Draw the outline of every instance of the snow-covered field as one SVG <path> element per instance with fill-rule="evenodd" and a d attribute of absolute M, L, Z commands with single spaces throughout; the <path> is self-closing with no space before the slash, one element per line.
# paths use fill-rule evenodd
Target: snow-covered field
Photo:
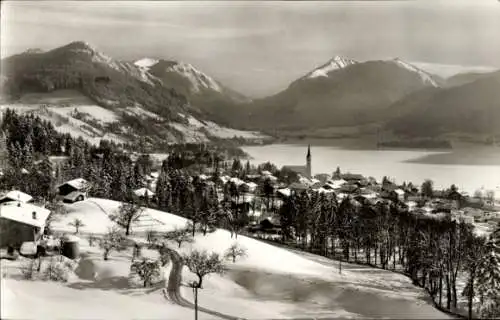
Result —
<path fill-rule="evenodd" d="M 415 287 L 406 277 L 387 271 L 343 263 L 340 275 L 337 262 L 309 254 L 301 254 L 274 246 L 240 235 L 236 239 L 226 230 L 218 230 L 205 236 L 198 234 L 193 244 L 183 244 L 179 250 L 175 243 L 170 246 L 181 253 L 189 253 L 193 248 L 223 253 L 234 242 L 247 249 L 247 256 L 233 263 L 228 261 L 228 271 L 223 275 L 208 275 L 204 281 L 203 289 L 199 293 L 200 306 L 231 315 L 249 319 L 290 318 L 319 316 L 333 318 L 371 318 L 376 317 L 399 318 L 445 318 L 446 316 L 434 309 L 424 291 Z M 95 281 L 78 279 L 76 284 L 71 283 L 65 284 L 18 280 L 3 280 L 2 285 L 8 294 L 2 294 L 2 304 L 8 304 L 6 315 L 10 318 L 30 318 L 34 313 L 39 318 L 55 317 L 54 310 L 59 312 L 59 317 L 67 319 L 82 318 L 141 318 L 185 319 L 192 316 L 192 310 L 169 304 L 158 290 L 150 292 L 127 288 L 123 280 L 128 272 L 130 254 L 112 252 L 109 261 L 103 261 L 96 247 L 89 248 L 86 240 L 81 238 L 81 251 L 87 253 L 92 261 L 92 271 L 97 270 L 98 277 Z M 110 200 L 91 198 L 83 202 L 67 205 L 67 213 L 52 224 L 52 228 L 58 232 L 74 233 L 74 228 L 68 224 L 76 218 L 80 218 L 85 225 L 81 229 L 81 233 L 103 233 L 113 225 L 108 216 L 116 211 L 120 203 Z M 147 209 L 141 219 L 132 225 L 133 236 L 144 240 L 143 231 L 152 230 L 165 231 L 186 225 L 186 219 L 164 212 Z M 192 289 L 182 286 L 181 293 L 186 299 L 193 301 Z M 183 273 L 183 282 L 189 282 L 194 277 L 185 266 Z M 29 310 L 19 307 L 28 303 L 34 306 Z M 98 304 L 94 309 L 86 306 Z M 201 319 L 207 318 L 204 314 Z"/>
<path fill-rule="evenodd" d="M 48 93 L 31 93 L 23 95 L 16 103 L 0 105 L 0 111 L 10 108 L 20 113 L 33 113 L 54 124 L 56 130 L 63 133 L 68 133 L 75 137 L 81 137 L 96 145 L 103 139 L 111 140 L 120 143 L 125 141 L 122 137 L 107 132 L 103 129 L 107 124 L 120 121 L 121 111 L 116 112 L 97 105 L 90 99 L 76 90 L 66 90 L 58 90 Z M 223 139 L 239 137 L 247 139 L 262 139 L 267 137 L 257 132 L 245 131 L 222 127 L 212 121 L 202 122 L 189 115 L 187 125 L 179 123 L 173 123 L 169 125 L 183 135 L 183 142 L 190 143 L 208 142 L 212 136 Z M 139 105 L 121 110 L 128 114 L 143 118 L 162 120 L 160 116 L 145 109 Z M 78 110 L 79 116 L 75 115 Z"/>
<path fill-rule="evenodd" d="M 262 139 L 267 137 L 259 132 L 251 131 L 245 131 L 223 127 L 222 127 L 215 123 L 210 121 L 206 121 L 202 122 L 198 120 L 191 116 L 188 116 L 187 118 L 189 125 L 176 124 L 176 129 L 182 132 L 190 132 L 201 133 L 197 130 L 202 130 L 204 136 L 205 136 L 204 132 L 208 132 L 210 135 L 218 138 L 227 139 L 239 137 L 247 139 Z M 197 135 L 193 135 L 193 137 L 195 140 Z M 180 115 L 186 118 L 186 116 L 182 114 Z"/>

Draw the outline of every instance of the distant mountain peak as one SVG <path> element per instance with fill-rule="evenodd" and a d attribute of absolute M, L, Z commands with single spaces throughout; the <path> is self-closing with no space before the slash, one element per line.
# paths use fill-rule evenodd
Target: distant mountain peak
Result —
<path fill-rule="evenodd" d="M 136 66 L 147 70 L 152 66 L 158 63 L 160 61 L 157 59 L 152 58 L 146 57 L 135 61 L 134 64 Z"/>
<path fill-rule="evenodd" d="M 399 66 L 406 69 L 406 70 L 417 73 L 425 84 L 428 84 L 434 87 L 439 87 L 439 86 L 435 80 L 434 80 L 430 74 L 419 68 L 410 63 L 407 62 L 403 60 L 398 57 L 392 60 L 395 63 Z"/>
<path fill-rule="evenodd" d="M 222 87 L 212 78 L 201 71 L 192 65 L 181 61 L 173 61 L 161 60 L 157 62 L 160 64 L 160 62 L 167 72 L 174 72 L 185 78 L 190 82 L 192 91 L 195 92 L 199 92 L 204 89 L 208 89 L 213 90 L 219 92 L 223 91 Z"/>
<path fill-rule="evenodd" d="M 37 54 L 45 52 L 42 49 L 38 48 L 30 48 L 25 51 L 22 53 L 29 54 Z"/>
<path fill-rule="evenodd" d="M 307 78 L 327 77 L 329 72 L 339 69 L 341 69 L 354 64 L 358 63 L 357 61 L 343 57 L 337 55 L 324 64 L 310 72 L 304 77 Z"/>

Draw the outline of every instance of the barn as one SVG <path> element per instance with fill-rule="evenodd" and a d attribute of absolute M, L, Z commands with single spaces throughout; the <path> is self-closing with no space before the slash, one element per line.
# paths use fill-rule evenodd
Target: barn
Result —
<path fill-rule="evenodd" d="M 73 203 L 77 201 L 82 201 L 86 198 L 89 185 L 85 179 L 81 178 L 77 178 L 66 182 L 58 186 L 58 190 L 59 196 L 63 198 L 63 202 L 68 203 Z"/>
<path fill-rule="evenodd" d="M 0 247 L 4 247 L 10 245 L 19 248 L 23 242 L 30 241 L 37 241 L 43 233 L 47 219 L 50 213 L 47 209 L 30 204 L 15 201 L 0 203 Z"/>

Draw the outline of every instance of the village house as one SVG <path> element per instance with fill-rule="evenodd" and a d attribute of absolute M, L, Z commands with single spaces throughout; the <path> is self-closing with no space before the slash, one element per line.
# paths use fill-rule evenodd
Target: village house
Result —
<path fill-rule="evenodd" d="M 18 249 L 23 242 L 31 241 L 35 242 L 39 240 L 44 231 L 46 221 L 50 213 L 50 211 L 44 208 L 28 203 L 11 201 L 0 204 L 0 247 L 13 246 Z"/>
<path fill-rule="evenodd" d="M 141 199 L 150 199 L 154 197 L 155 195 L 155 193 L 148 189 L 143 187 L 144 188 L 141 188 L 134 190 L 134 195 Z"/>
<path fill-rule="evenodd" d="M 89 184 L 85 179 L 81 178 L 77 178 L 66 182 L 62 184 L 57 187 L 59 196 L 62 198 L 63 202 L 68 203 L 73 203 L 79 201 L 83 201 L 87 196 L 87 192 Z"/>
<path fill-rule="evenodd" d="M 8 192 L 0 198 L 0 204 L 3 203 L 14 201 L 25 203 L 33 203 L 34 201 L 33 197 L 30 195 L 20 191 L 16 190 L 13 190 Z"/>

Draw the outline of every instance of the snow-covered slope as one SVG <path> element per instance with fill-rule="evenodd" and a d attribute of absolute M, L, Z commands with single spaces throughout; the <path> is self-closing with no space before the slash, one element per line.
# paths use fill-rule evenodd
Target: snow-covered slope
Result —
<path fill-rule="evenodd" d="M 309 73 L 305 76 L 306 78 L 327 77 L 329 72 L 339 69 L 341 69 L 353 64 L 357 64 L 357 61 L 351 59 L 345 58 L 338 56 L 336 56 L 323 65 L 315 69 Z"/>
<path fill-rule="evenodd" d="M 397 58 L 393 60 L 396 64 L 412 72 L 414 72 L 418 74 L 424 83 L 430 85 L 434 87 L 438 87 L 439 86 L 436 82 L 432 77 L 431 75 L 421 69 L 420 69 L 413 65 L 398 58 Z"/>
<path fill-rule="evenodd" d="M 395 273 L 343 263 L 341 275 L 337 263 L 312 255 L 300 254 L 240 235 L 234 239 L 227 230 L 218 230 L 205 236 L 198 234 L 192 244 L 183 244 L 180 249 L 172 242 L 170 246 L 181 253 L 188 253 L 194 249 L 222 253 L 234 242 L 245 248 L 247 255 L 234 263 L 227 261 L 228 271 L 223 275 L 209 275 L 204 280 L 203 289 L 199 291 L 199 303 L 203 307 L 235 316 L 251 319 L 314 317 L 345 318 L 381 317 L 388 318 L 446 318 L 426 301 L 426 292 L 412 285 L 406 277 Z M 103 199 L 91 198 L 83 202 L 67 205 L 68 213 L 53 222 L 52 229 L 58 232 L 73 232 L 74 228 L 68 223 L 79 217 L 86 225 L 80 229 L 84 233 L 102 233 L 113 224 L 109 218 L 118 208 L 121 203 Z M 145 241 L 143 232 L 149 230 L 166 231 L 186 225 L 186 219 L 161 211 L 147 209 L 139 220 L 132 225 L 133 239 Z M 147 307 L 143 316 L 135 313 L 124 315 L 121 308 L 113 314 L 108 309 L 102 310 L 108 317 L 142 318 L 159 316 L 158 305 L 145 305 L 146 301 L 159 304 L 173 313 L 166 319 L 182 319 L 181 311 L 160 300 L 160 293 L 147 295 L 137 292 L 133 300 L 121 301 L 131 307 Z M 126 276 L 126 257 L 121 253 L 112 252 L 110 260 L 104 262 L 94 258 L 93 265 L 98 269 L 97 278 L 122 279 Z M 100 279 L 85 284 L 83 292 L 76 295 L 83 303 L 88 302 L 92 292 L 98 293 L 102 305 L 114 304 L 118 296 L 111 292 L 107 295 L 94 291 L 107 281 Z M 65 285 L 50 284 L 52 292 L 61 292 L 57 300 L 54 294 L 47 295 L 53 309 L 57 310 L 57 304 L 64 305 L 66 300 L 75 298 Z M 29 300 L 29 292 L 40 292 L 42 285 L 48 290 L 47 284 L 21 284 L 30 290 L 23 293 L 8 279 L 9 298 L 17 294 L 19 301 Z M 183 284 L 196 279 L 185 267 L 183 272 Z M 192 289 L 181 287 L 182 296 L 192 301 Z M 23 315 L 22 310 L 11 308 L 8 314 Z M 130 294 L 130 288 L 112 288 L 118 292 Z M 61 317 L 73 318 L 65 307 Z M 81 316 L 93 316 L 92 311 L 82 311 Z M 84 244 L 82 251 L 89 250 Z"/>
<path fill-rule="evenodd" d="M 137 104 L 133 107 L 118 109 L 108 109 L 97 105 L 92 100 L 75 90 L 67 90 L 57 90 L 50 93 L 31 93 L 23 95 L 16 103 L 0 104 L 0 112 L 4 112 L 8 108 L 13 109 L 20 113 L 31 113 L 51 122 L 57 131 L 70 134 L 75 137 L 81 137 L 94 144 L 99 144 L 101 139 L 111 140 L 119 143 L 128 141 L 129 134 L 134 132 L 122 121 L 123 114 L 147 121 L 165 122 L 163 118 L 157 114 L 149 111 Z M 223 139 L 229 139 L 237 137 L 254 140 L 265 139 L 266 137 L 258 132 L 244 131 L 224 127 L 210 121 L 201 121 L 190 115 L 180 114 L 180 116 L 188 120 L 187 124 L 174 122 L 163 125 L 163 129 L 173 128 L 175 134 L 170 135 L 171 143 L 182 142 L 188 143 L 209 142 L 212 137 Z M 111 125 L 118 125 L 122 131 L 115 134 L 106 129 Z"/>

